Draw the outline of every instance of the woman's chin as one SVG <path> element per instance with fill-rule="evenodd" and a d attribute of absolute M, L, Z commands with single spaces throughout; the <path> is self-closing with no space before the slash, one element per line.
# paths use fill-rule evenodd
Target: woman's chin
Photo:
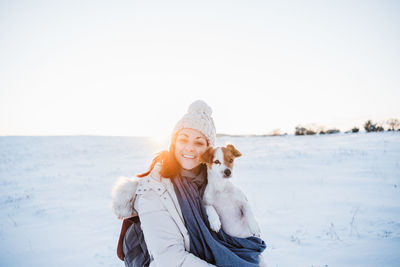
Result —
<path fill-rule="evenodd" d="M 182 158 L 177 158 L 177 160 L 183 169 L 188 169 L 193 168 L 191 167 L 195 165 L 195 162 L 191 159 L 189 159 L 181 157 Z"/>
<path fill-rule="evenodd" d="M 182 162 L 182 164 L 181 165 L 183 169 L 188 170 L 192 170 L 199 166 L 200 164 L 201 163 L 189 162 Z"/>
<path fill-rule="evenodd" d="M 182 166 L 183 169 L 191 171 L 189 170 L 192 170 L 194 169 L 198 166 L 194 165 L 188 165 L 190 166 L 185 165 L 187 166 Z"/>

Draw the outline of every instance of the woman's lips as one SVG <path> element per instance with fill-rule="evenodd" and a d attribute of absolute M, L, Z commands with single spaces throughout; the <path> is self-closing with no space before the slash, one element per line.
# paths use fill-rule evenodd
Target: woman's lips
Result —
<path fill-rule="evenodd" d="M 196 157 L 193 155 L 187 155 L 183 154 L 182 156 L 187 159 L 193 159 Z"/>

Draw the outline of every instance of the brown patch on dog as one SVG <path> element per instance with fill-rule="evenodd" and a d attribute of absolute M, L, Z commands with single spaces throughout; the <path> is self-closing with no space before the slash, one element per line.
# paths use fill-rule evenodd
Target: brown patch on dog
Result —
<path fill-rule="evenodd" d="M 212 169 L 212 165 L 215 151 L 212 147 L 208 147 L 206 151 L 200 156 L 200 162 L 207 164 L 207 166 L 211 169 Z"/>
<path fill-rule="evenodd" d="M 233 163 L 235 158 L 239 157 L 242 155 L 241 152 L 236 149 L 232 144 L 228 144 L 226 147 L 222 147 L 222 151 L 224 156 L 224 164 L 228 167 L 232 169 L 233 167 Z"/>

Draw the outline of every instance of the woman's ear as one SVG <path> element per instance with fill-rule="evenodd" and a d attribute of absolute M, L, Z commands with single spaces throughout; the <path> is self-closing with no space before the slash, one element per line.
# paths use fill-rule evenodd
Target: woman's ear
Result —
<path fill-rule="evenodd" d="M 200 162 L 202 163 L 211 164 L 214 156 L 214 151 L 213 147 L 208 147 L 206 151 L 200 156 Z"/>
<path fill-rule="evenodd" d="M 230 153 L 232 153 L 234 157 L 238 157 L 242 156 L 241 152 L 235 148 L 232 144 L 228 144 L 227 147 L 228 150 L 232 152 Z"/>

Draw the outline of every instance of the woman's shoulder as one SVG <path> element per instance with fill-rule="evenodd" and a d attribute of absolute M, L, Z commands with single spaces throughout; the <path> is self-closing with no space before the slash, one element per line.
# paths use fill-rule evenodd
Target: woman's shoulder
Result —
<path fill-rule="evenodd" d="M 161 174 L 161 164 L 159 163 L 157 163 L 154 167 L 153 169 L 148 176 L 144 177 L 141 179 L 143 184 L 147 183 L 153 187 L 157 187 L 161 186 L 166 188 L 172 186 L 172 183 L 170 178 L 164 177 Z"/>
<path fill-rule="evenodd" d="M 148 176 L 139 179 L 138 186 L 136 192 L 137 195 L 146 195 L 154 193 L 157 195 L 161 196 L 172 184 L 169 178 L 162 177 L 160 173 L 161 168 L 160 164 L 156 164 L 153 169 Z"/>
<path fill-rule="evenodd" d="M 165 192 L 169 182 L 169 179 L 165 178 L 160 175 L 160 171 L 161 167 L 158 163 L 147 177 L 139 178 L 135 177 L 131 178 L 123 177 L 118 178 L 114 184 L 112 191 L 112 207 L 114 211 L 118 218 L 129 218 L 134 214 L 134 210 L 133 206 L 137 197 L 146 199 L 150 200 L 162 195 Z"/>
<path fill-rule="evenodd" d="M 164 194 L 167 190 L 167 187 L 165 183 L 165 178 L 160 175 L 160 169 L 158 165 L 157 168 L 154 168 L 151 173 L 147 176 L 140 179 L 138 183 L 138 186 L 136 190 L 137 199 L 136 199 L 134 207 L 138 211 L 139 215 L 145 213 L 163 210 L 165 209 L 162 203 L 161 199 Z"/>

